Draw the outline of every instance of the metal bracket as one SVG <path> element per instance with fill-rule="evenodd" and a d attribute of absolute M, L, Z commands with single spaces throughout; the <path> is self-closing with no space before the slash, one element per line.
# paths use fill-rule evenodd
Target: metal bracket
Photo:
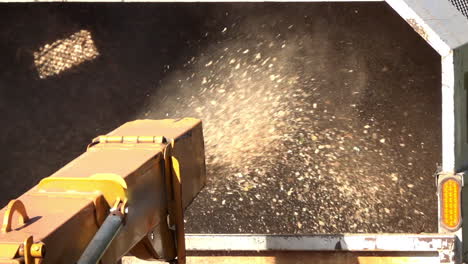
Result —
<path fill-rule="evenodd" d="M 37 263 L 34 259 L 43 257 L 45 252 L 45 248 L 43 243 L 34 243 L 33 236 L 28 236 L 21 245 L 17 245 L 13 244 L 7 245 L 0 245 L 0 250 L 5 250 L 9 258 L 13 259 L 17 255 L 24 258 L 24 264 L 32 264 Z M 1 230 L 4 234 L 12 231 L 12 224 L 13 216 L 15 212 L 19 214 L 18 220 L 21 226 L 25 225 L 30 219 L 27 214 L 26 209 L 23 203 L 19 200 L 11 200 L 7 206 L 7 210 L 5 211 L 2 228 Z"/>
<path fill-rule="evenodd" d="M 164 154 L 166 179 L 169 202 L 169 227 L 175 226 L 175 232 L 177 256 L 177 262 L 180 264 L 185 264 L 186 260 L 185 237 L 183 215 L 182 188 L 179 160 L 176 157 L 172 156 L 172 150 L 175 143 L 173 140 L 165 149 Z"/>
<path fill-rule="evenodd" d="M 93 139 L 91 143 L 88 145 L 88 149 L 99 143 L 130 144 L 146 143 L 153 144 L 163 144 L 168 142 L 164 136 L 114 136 L 102 135 L 104 136 L 99 136 Z"/>
<path fill-rule="evenodd" d="M 7 206 L 7 210 L 5 211 L 2 228 L 1 230 L 3 234 L 11 231 L 12 222 L 14 213 L 17 212 L 19 215 L 19 224 L 23 225 L 26 224 L 29 219 L 24 204 L 19 200 L 11 200 Z"/>
<path fill-rule="evenodd" d="M 98 192 L 103 196 L 98 195 L 94 200 L 96 211 L 96 221 L 99 226 L 104 222 L 108 209 L 112 207 L 118 201 L 127 201 L 127 185 L 124 179 L 120 175 L 109 173 L 100 173 L 87 177 L 80 178 L 78 177 L 48 177 L 43 179 L 38 185 L 38 192 L 33 195 L 48 195 L 55 194 L 73 197 L 87 195 Z"/>
<path fill-rule="evenodd" d="M 127 187 L 125 180 L 120 175 L 108 173 L 100 173 L 87 177 L 80 178 L 78 177 L 49 177 L 42 179 L 38 185 L 39 192 L 48 193 L 68 193 L 71 191 L 86 193 L 90 193 L 98 191 L 102 194 L 109 206 L 112 207 L 118 199 L 123 201 L 127 199 L 127 195 L 126 191 Z"/>

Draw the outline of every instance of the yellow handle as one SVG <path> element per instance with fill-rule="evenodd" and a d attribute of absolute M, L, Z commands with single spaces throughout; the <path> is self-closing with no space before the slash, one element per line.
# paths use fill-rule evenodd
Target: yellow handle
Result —
<path fill-rule="evenodd" d="M 11 230 L 12 221 L 14 213 L 17 212 L 19 213 L 19 224 L 24 225 L 29 219 L 24 204 L 19 200 L 11 200 L 7 206 L 7 210 L 5 211 L 2 228 L 1 231 L 4 233 L 10 232 Z"/>

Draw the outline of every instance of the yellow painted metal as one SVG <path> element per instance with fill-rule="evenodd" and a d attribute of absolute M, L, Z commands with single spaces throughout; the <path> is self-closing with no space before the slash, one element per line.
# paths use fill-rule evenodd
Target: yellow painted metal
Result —
<path fill-rule="evenodd" d="M 109 136 L 103 135 L 105 136 L 100 136 L 94 139 L 92 143 L 121 143 L 128 144 L 147 143 L 162 143 L 166 142 L 163 136 Z"/>
<path fill-rule="evenodd" d="M 21 226 L 25 224 L 29 219 L 24 204 L 19 200 L 11 200 L 7 206 L 7 210 L 5 211 L 4 216 L 3 223 L 1 231 L 4 233 L 10 232 L 12 224 L 13 218 L 14 213 L 17 212 L 19 215 L 18 219 Z"/>
<path fill-rule="evenodd" d="M 45 251 L 45 247 L 43 243 L 34 243 L 34 240 L 32 236 L 28 236 L 24 241 L 19 251 L 19 256 L 23 257 L 24 261 L 24 264 L 35 264 L 42 263 L 42 259 L 44 255 Z"/>
<path fill-rule="evenodd" d="M 127 189 L 127 184 L 123 178 L 119 175 L 111 173 L 97 173 L 90 176 L 90 178 L 94 180 L 105 180 L 114 181 L 119 184 L 125 189 Z M 120 197 L 123 198 L 125 197 Z"/>
<path fill-rule="evenodd" d="M 86 152 L 49 177 L 43 179 L 39 184 L 23 194 L 20 198 L 31 220 L 19 229 L 12 228 L 12 232 L 0 233 L 0 263 L 65 263 L 75 262 L 98 229 L 101 222 L 115 203 L 119 201 L 120 209 L 124 211 L 128 201 L 130 212 L 126 215 L 125 224 L 102 258 L 102 263 L 114 263 L 124 254 L 141 242 L 141 249 L 146 257 L 173 261 L 177 248 L 179 264 L 184 262 L 183 209 L 193 198 L 205 183 L 205 174 L 204 151 L 201 121 L 196 119 L 180 119 L 178 120 L 140 120 L 127 123 L 103 137 L 96 138 Z M 167 224 L 167 214 L 172 211 L 175 232 L 171 231 Z M 167 147 L 172 150 L 170 155 L 163 157 Z M 39 258 L 46 246 L 48 252 L 43 258 Z M 2 208 L 0 215 L 4 215 L 8 208 Z M 15 211 L 14 221 L 20 215 Z M 142 136 L 123 136 L 125 135 L 144 135 Z M 164 242 L 171 245 L 160 245 Z M 171 145 L 168 141 L 177 143 Z"/>
<path fill-rule="evenodd" d="M 183 213 L 184 212 L 183 208 L 182 193 L 182 180 L 180 172 L 180 167 L 179 162 L 177 158 L 172 156 L 171 159 L 173 176 L 172 183 L 173 190 L 174 196 L 174 204 L 175 206 L 174 215 L 176 227 L 177 251 L 178 264 L 185 264 L 186 261 L 185 244 L 184 221 L 183 223 L 184 216 Z M 171 146 L 174 147 L 174 141 Z"/>
<path fill-rule="evenodd" d="M 127 186 L 126 182 L 124 181 L 122 177 L 116 174 L 108 173 L 104 173 L 102 174 L 95 174 L 89 177 L 85 178 L 61 177 L 52 177 L 44 178 L 38 185 L 39 192 L 48 193 L 71 193 L 75 192 L 82 193 L 101 193 L 108 204 L 111 208 L 115 204 L 117 200 L 126 200 L 127 196 L 126 192 Z"/>
<path fill-rule="evenodd" d="M 14 243 L 7 243 L 3 244 L 0 244 L 0 263 L 1 263 L 3 259 L 13 259 L 18 253 L 20 246 L 20 244 Z"/>
<path fill-rule="evenodd" d="M 171 157 L 172 164 L 172 168 L 177 181 L 180 185 L 181 182 L 180 167 L 178 159 L 175 157 Z"/>
<path fill-rule="evenodd" d="M 165 148 L 164 155 L 165 169 L 166 167 L 165 174 L 167 195 L 169 199 L 168 209 L 169 217 L 169 225 L 175 229 L 175 236 L 177 256 L 178 263 L 183 264 L 185 263 L 185 235 L 183 218 L 184 206 L 182 196 L 182 180 L 179 160 L 172 155 L 175 143 L 174 141 Z"/>
<path fill-rule="evenodd" d="M 3 264 L 24 264 L 24 259 L 22 258 L 19 258 L 15 259 L 9 259 L 3 260 L 5 259 L 0 259 L 0 263 Z"/>
<path fill-rule="evenodd" d="M 127 207 L 128 199 L 124 199 L 122 202 L 122 204 L 120 208 L 118 209 L 120 209 L 120 213 L 125 216 Z M 117 208 L 119 207 L 114 207 Z"/>
<path fill-rule="evenodd" d="M 45 252 L 45 245 L 42 243 L 33 243 L 30 248 L 31 256 L 35 257 L 36 258 L 42 258 L 44 256 Z"/>
<path fill-rule="evenodd" d="M 23 248 L 22 253 L 20 250 L 20 255 L 23 255 L 25 263 L 26 264 L 34 264 L 34 259 L 32 255 L 30 250 L 33 243 L 33 239 L 32 236 L 28 236 L 23 243 Z"/>

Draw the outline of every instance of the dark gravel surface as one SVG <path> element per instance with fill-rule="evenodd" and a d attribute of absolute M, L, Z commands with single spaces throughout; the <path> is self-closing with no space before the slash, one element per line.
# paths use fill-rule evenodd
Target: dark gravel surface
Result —
<path fill-rule="evenodd" d="M 440 58 L 419 36 L 384 3 L 362 4 L 170 4 L 122 6 L 86 5 L 64 8 L 59 5 L 0 7 L 0 13 L 12 14 L 1 22 L 0 38 L 6 58 L 0 65 L 0 108 L 6 115 L 0 137 L 2 145 L 0 172 L 3 204 L 81 153 L 90 139 L 132 119 L 192 116 L 203 119 L 206 147 L 208 183 L 186 212 L 186 231 L 190 233 L 330 233 L 353 232 L 435 232 L 437 228 L 437 209 L 433 174 L 441 160 L 440 97 Z M 72 34 L 84 28 L 91 32 L 100 56 L 57 76 L 40 81 L 29 58 L 31 52 L 57 38 Z M 45 17 L 49 19 L 32 26 L 28 21 Z M 18 21 L 11 29 L 11 21 Z"/>

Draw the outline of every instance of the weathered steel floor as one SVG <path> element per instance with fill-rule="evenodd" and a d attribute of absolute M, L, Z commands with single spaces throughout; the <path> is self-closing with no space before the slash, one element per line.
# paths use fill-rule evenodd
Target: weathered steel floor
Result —
<path fill-rule="evenodd" d="M 0 6 L 0 109 L 4 114 L 0 136 L 2 146 L 0 172 L 2 179 L 0 194 L 2 205 L 81 153 L 94 136 L 105 133 L 130 119 L 192 116 L 203 118 L 209 183 L 186 212 L 186 231 L 200 233 L 331 233 L 356 232 L 436 232 L 436 196 L 433 176 L 441 154 L 440 58 L 411 28 L 383 3 L 325 4 L 259 4 L 239 4 L 218 4 L 90 5 L 82 4 L 71 7 L 26 5 Z M 90 31 L 99 56 L 55 76 L 39 79 L 32 59 L 34 52 L 44 45 L 73 34 L 83 29 Z"/>

